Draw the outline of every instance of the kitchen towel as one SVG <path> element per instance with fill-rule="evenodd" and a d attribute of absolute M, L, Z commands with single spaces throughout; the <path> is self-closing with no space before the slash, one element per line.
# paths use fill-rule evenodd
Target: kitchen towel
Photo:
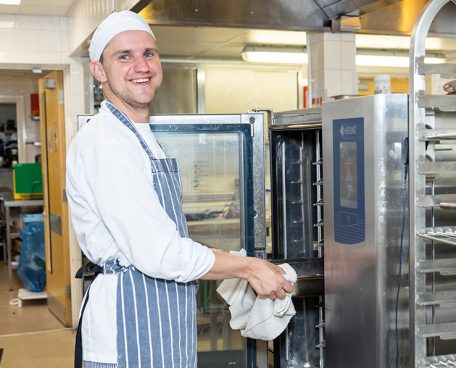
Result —
<path fill-rule="evenodd" d="M 284 300 L 278 299 L 273 300 L 266 297 L 257 296 L 246 279 L 225 279 L 216 290 L 228 304 L 231 315 L 230 326 L 234 329 L 240 330 L 242 336 L 254 339 L 267 340 L 272 340 L 283 332 L 291 319 L 296 312 L 291 299 L 291 294 L 287 294 Z M 285 263 L 280 265 L 285 271 L 284 277 L 293 284 L 297 279 L 297 274 L 289 264 Z M 237 253 L 233 251 L 229 253 L 241 256 L 246 256 L 246 251 L 243 249 Z"/>

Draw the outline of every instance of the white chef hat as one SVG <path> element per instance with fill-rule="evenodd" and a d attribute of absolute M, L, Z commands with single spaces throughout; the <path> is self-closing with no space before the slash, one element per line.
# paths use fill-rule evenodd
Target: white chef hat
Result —
<path fill-rule="evenodd" d="M 140 15 L 131 11 L 126 10 L 118 12 L 113 12 L 102 21 L 94 32 L 89 48 L 90 61 L 99 61 L 103 51 L 111 39 L 121 32 L 135 30 L 139 30 L 147 32 L 155 38 L 153 33 L 149 26 Z"/>

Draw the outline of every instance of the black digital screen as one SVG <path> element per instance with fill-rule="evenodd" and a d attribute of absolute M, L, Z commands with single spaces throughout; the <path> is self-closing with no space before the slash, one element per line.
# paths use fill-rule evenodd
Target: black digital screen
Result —
<path fill-rule="evenodd" d="M 356 142 L 344 142 L 340 142 L 340 173 L 341 177 L 340 184 L 340 205 L 343 207 L 354 208 L 358 208 L 358 199 L 357 176 L 357 149 Z"/>

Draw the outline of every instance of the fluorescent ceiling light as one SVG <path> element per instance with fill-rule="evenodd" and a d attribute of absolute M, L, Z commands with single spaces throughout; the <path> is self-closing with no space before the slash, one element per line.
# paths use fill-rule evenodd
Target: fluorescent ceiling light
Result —
<path fill-rule="evenodd" d="M 22 0 L 0 0 L 0 5 L 20 5 L 21 1 Z"/>
<path fill-rule="evenodd" d="M 356 34 L 356 47 L 359 49 L 383 49 L 390 50 L 394 49 L 399 50 L 410 50 L 411 37 L 407 36 L 379 35 L 360 34 Z M 454 50 L 456 46 L 456 40 L 453 38 L 445 37 L 427 37 L 425 43 L 426 50 L 440 51 L 443 50 Z"/>
<path fill-rule="evenodd" d="M 259 47 L 253 46 L 246 46 L 242 52 L 242 57 L 245 62 L 268 63 L 302 64 L 308 64 L 308 56 L 304 48 L 278 47 L 267 47 L 263 46 Z M 403 53 L 399 55 L 371 54 L 360 54 L 356 55 L 356 65 L 361 66 L 384 67 L 396 67 L 407 68 L 409 67 L 410 59 L 407 54 Z M 446 59 L 442 57 L 434 57 L 425 57 L 425 63 L 432 64 L 438 64 L 445 63 Z"/>
<path fill-rule="evenodd" d="M 301 47 L 306 45 L 307 40 L 305 32 L 299 31 L 290 31 L 268 30 L 251 30 L 246 37 L 247 44 L 258 45 L 267 45 L 271 47 L 275 45 L 283 45 L 285 39 L 287 45 L 297 47 Z"/>
<path fill-rule="evenodd" d="M 410 58 L 407 56 L 400 56 L 378 55 L 356 55 L 356 65 L 361 66 L 391 67 L 409 67 L 410 62 Z M 425 63 L 432 64 L 438 64 L 445 63 L 446 59 L 442 58 L 434 57 L 425 57 Z"/>
<path fill-rule="evenodd" d="M 410 37 L 406 36 L 377 35 L 357 34 L 355 36 L 356 47 L 359 49 L 367 48 L 365 49 L 400 49 L 404 50 L 410 48 Z"/>
<path fill-rule="evenodd" d="M 296 48 L 280 47 L 276 48 L 270 47 L 258 47 L 248 46 L 244 48 L 241 54 L 244 61 L 248 62 L 269 63 L 301 64 L 307 64 L 308 60 L 308 56 L 305 52 L 304 48 Z"/>

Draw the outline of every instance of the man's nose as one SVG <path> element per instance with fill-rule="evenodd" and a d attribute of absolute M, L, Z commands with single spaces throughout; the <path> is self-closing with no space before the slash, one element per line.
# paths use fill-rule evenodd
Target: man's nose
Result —
<path fill-rule="evenodd" d="M 150 67 L 146 59 L 142 57 L 136 59 L 134 67 L 136 72 L 148 72 L 150 69 Z"/>

